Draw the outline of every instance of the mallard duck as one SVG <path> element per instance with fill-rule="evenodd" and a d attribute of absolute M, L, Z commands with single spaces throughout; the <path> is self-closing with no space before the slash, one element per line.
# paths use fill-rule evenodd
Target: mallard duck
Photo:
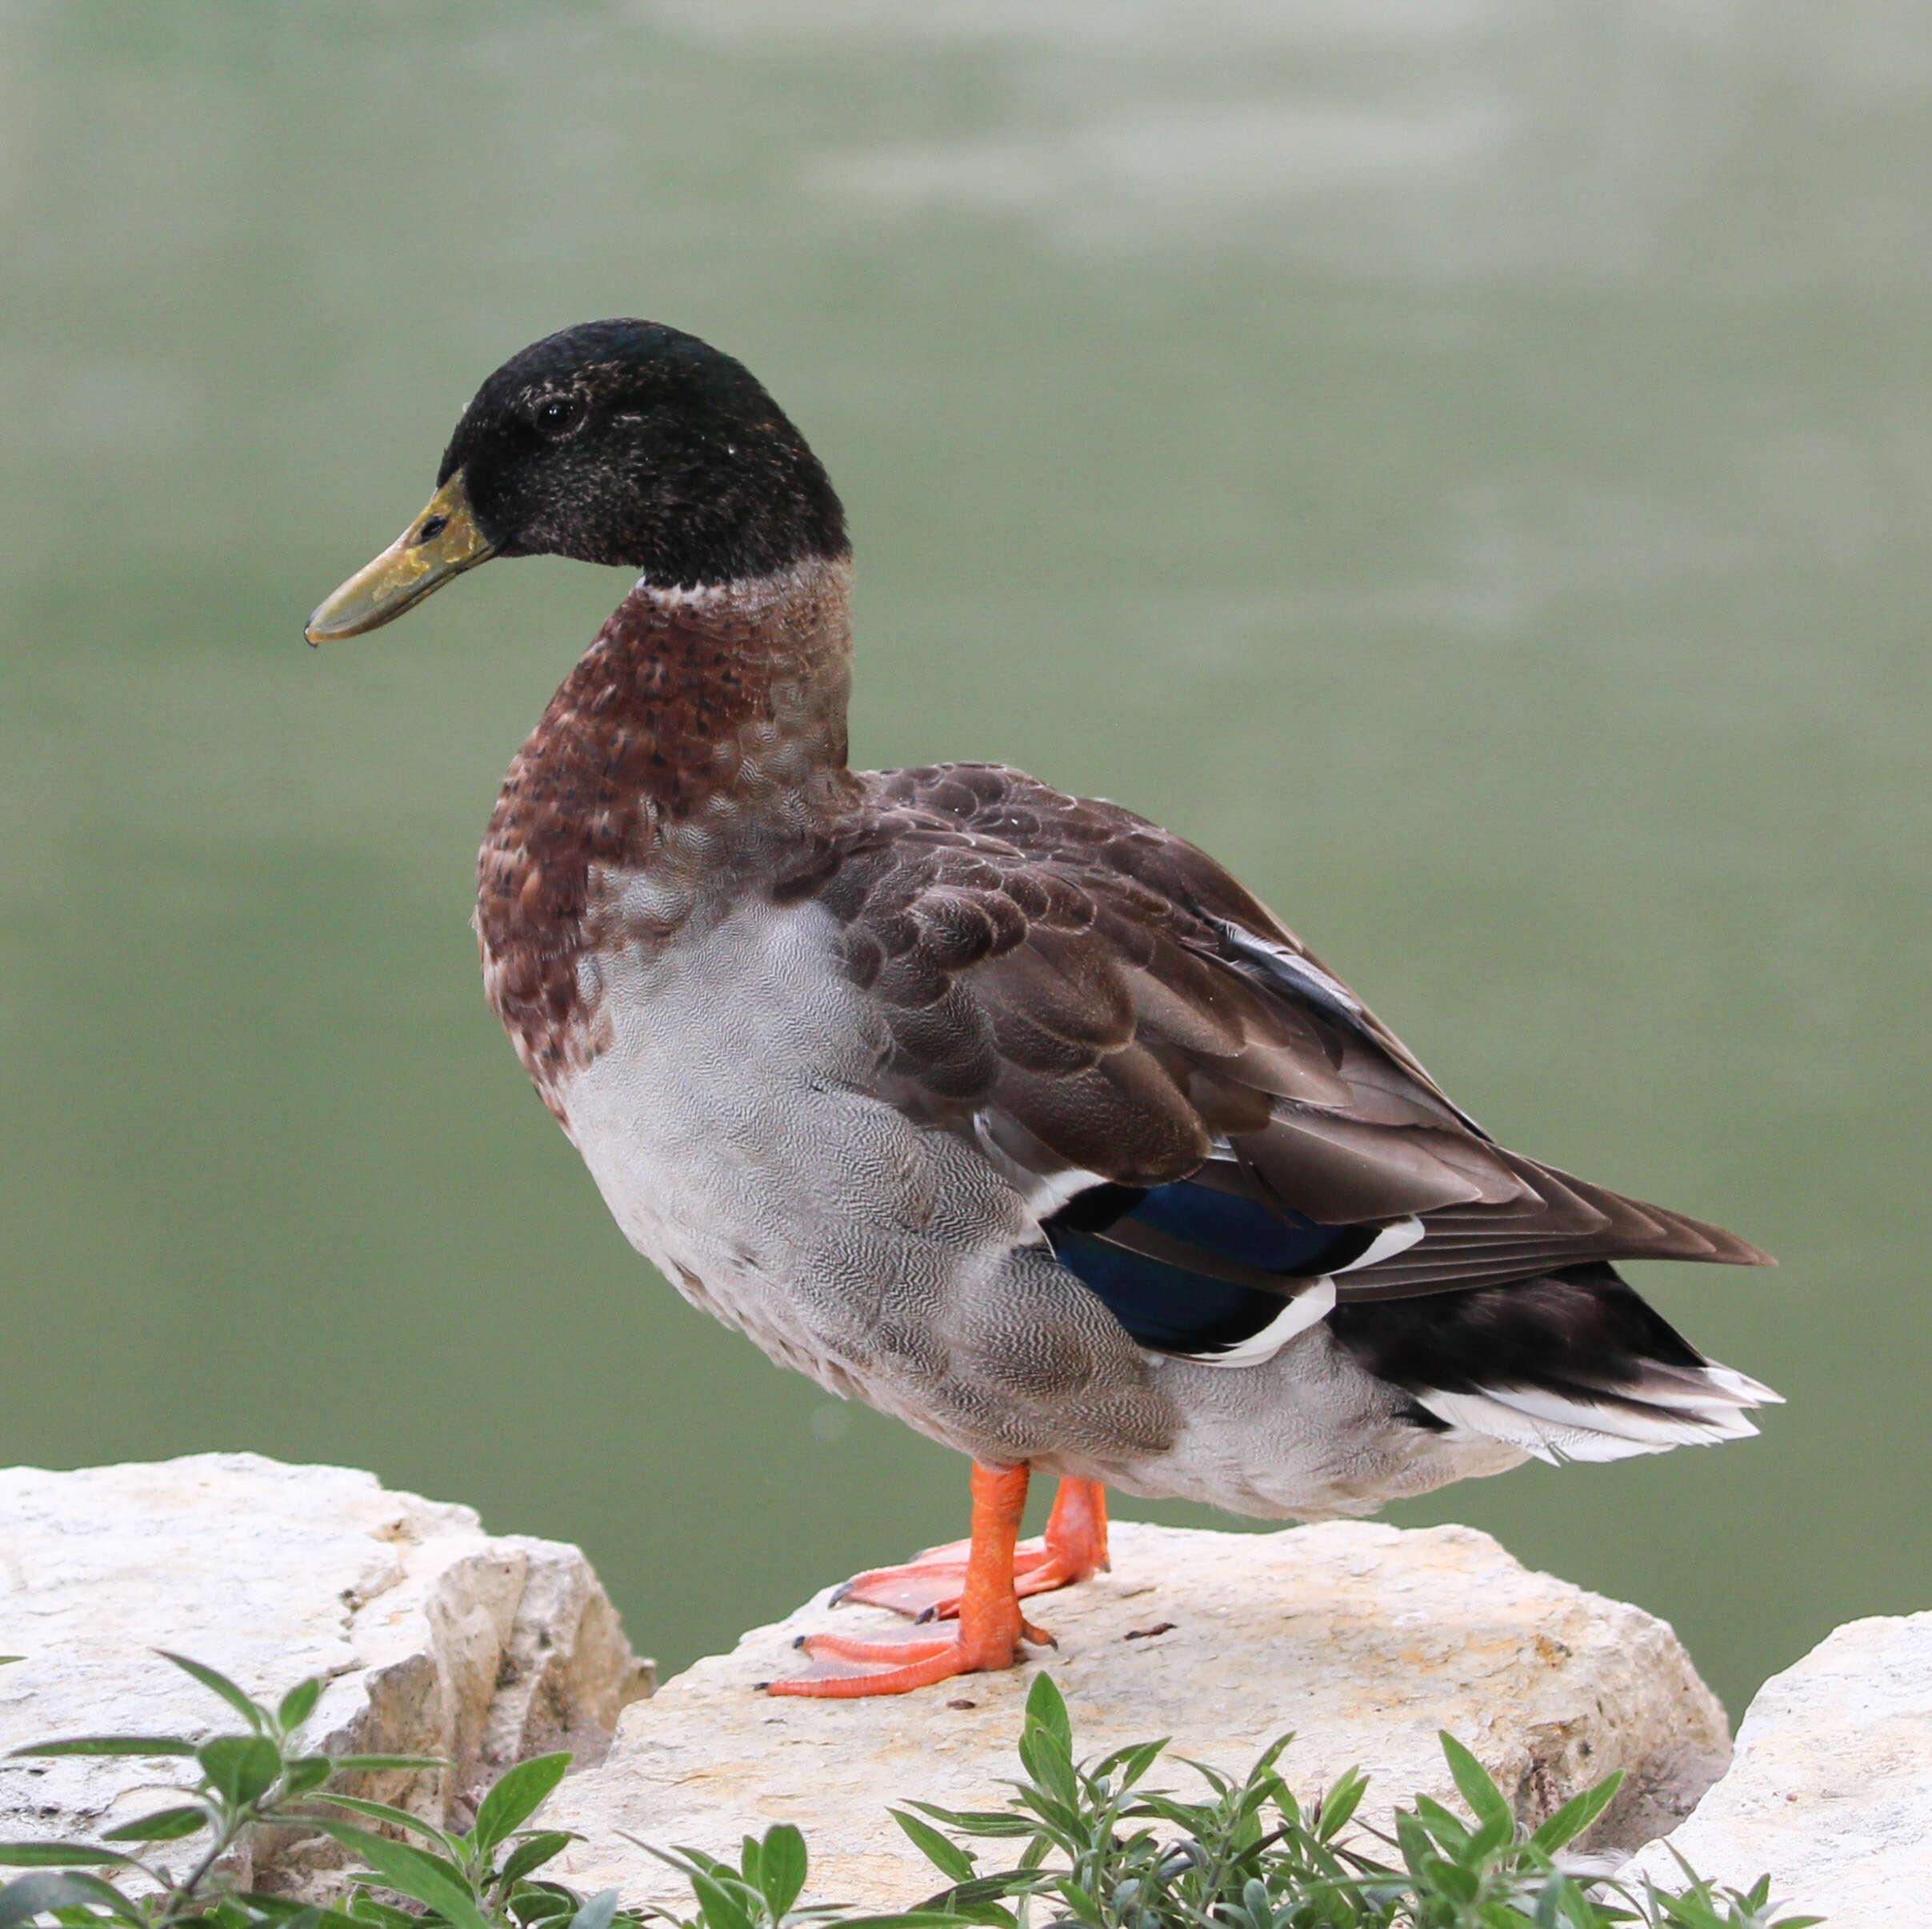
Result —
<path fill-rule="evenodd" d="M 1274 1519 L 1346 1515 L 1530 1459 L 1606 1460 L 1754 1433 L 1746 1410 L 1778 1396 L 1687 1343 L 1614 1271 L 1625 1258 L 1767 1263 L 1732 1233 L 1572 1177 L 1498 1143 L 1442 1091 L 1407 1048 L 1289 928 L 1200 849 L 1130 811 L 986 762 L 864 773 L 847 766 L 850 546 L 840 499 L 805 439 L 746 367 L 686 333 L 636 319 L 573 326 L 526 348 L 488 378 L 460 418 L 421 517 L 314 614 L 312 642 L 373 630 L 486 558 L 550 553 L 640 572 L 514 759 L 480 850 L 477 924 L 487 998 L 630 1242 L 689 1299 L 837 1395 L 861 1399 L 972 1459 L 970 1539 L 855 1579 L 846 1596 L 954 1624 L 904 1642 L 814 1639 L 804 1673 L 772 1691 L 832 1697 L 892 1692 L 1013 1663 L 1037 1630 L 1019 1603 L 1105 1566 L 1107 1487 Z M 1015 1544 L 1031 1471 L 1061 1482 L 1042 1542 Z"/>

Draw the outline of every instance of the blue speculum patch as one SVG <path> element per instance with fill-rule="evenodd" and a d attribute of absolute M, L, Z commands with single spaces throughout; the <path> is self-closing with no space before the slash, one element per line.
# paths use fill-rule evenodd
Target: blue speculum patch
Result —
<path fill-rule="evenodd" d="M 1362 1235 L 1358 1227 L 1322 1226 L 1297 1213 L 1188 1180 L 1140 1193 L 1110 1187 L 1081 1196 L 1046 1227 L 1056 1257 L 1102 1300 L 1137 1343 L 1152 1350 L 1183 1353 L 1222 1351 L 1260 1332 L 1283 1311 L 1284 1295 L 1222 1279 L 1114 1243 L 1102 1236 L 1109 1227 L 1133 1220 L 1210 1256 L 1294 1279 L 1318 1275 L 1360 1247 Z"/>

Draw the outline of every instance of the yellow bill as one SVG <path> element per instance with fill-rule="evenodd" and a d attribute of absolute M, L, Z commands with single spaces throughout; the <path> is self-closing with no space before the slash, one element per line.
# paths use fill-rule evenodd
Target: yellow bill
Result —
<path fill-rule="evenodd" d="M 495 548 L 476 526 L 460 470 L 434 496 L 424 510 L 393 544 L 342 585 L 313 613 L 305 630 L 311 645 L 364 633 L 393 620 L 457 575 L 490 558 Z"/>

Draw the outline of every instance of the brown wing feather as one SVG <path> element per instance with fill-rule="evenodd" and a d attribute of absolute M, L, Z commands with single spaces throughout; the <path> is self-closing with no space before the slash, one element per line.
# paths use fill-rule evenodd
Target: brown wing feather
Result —
<path fill-rule="evenodd" d="M 1393 1298 L 1498 1283 L 1590 1259 L 1647 1256 L 1764 1263 L 1758 1251 L 1722 1230 L 1574 1179 L 1499 1147 L 1453 1105 L 1403 1045 L 1223 869 L 1190 844 L 1114 805 L 1070 798 L 998 766 L 951 766 L 866 775 L 863 804 L 800 869 L 803 886 L 842 921 L 850 975 L 877 1000 L 892 1039 L 885 1088 L 910 1115 L 990 1140 L 1017 1165 L 1046 1178 L 1073 1170 L 1137 1188 L 1186 1179 L 1215 1154 L 1220 1181 L 1327 1224 L 1385 1224 L 1419 1215 L 1427 1234 L 1421 1245 L 1340 1278 L 1345 1297 Z"/>

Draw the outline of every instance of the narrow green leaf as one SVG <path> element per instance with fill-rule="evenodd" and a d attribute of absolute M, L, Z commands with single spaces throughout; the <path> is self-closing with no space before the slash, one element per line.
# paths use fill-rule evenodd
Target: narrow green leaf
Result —
<path fill-rule="evenodd" d="M 1421 1879 L 1424 1862 L 1434 1859 L 1434 1846 L 1418 1816 L 1413 1812 L 1398 1810 L 1393 1819 L 1397 1843 L 1411 1875 Z"/>
<path fill-rule="evenodd" d="M 1150 1815 L 1170 1823 L 1189 1838 L 1198 1838 L 1215 1827 L 1214 1811 L 1198 1806 L 1179 1803 L 1157 1791 L 1149 1791 L 1140 1796 L 1133 1811 L 1136 1815 Z"/>
<path fill-rule="evenodd" d="M 1295 1739 L 1294 1731 L 1290 1731 L 1283 1734 L 1266 1748 L 1250 1772 L 1249 1781 L 1256 1784 L 1270 1775 L 1281 1756 Z"/>
<path fill-rule="evenodd" d="M 276 1720 L 286 1732 L 299 1729 L 312 1712 L 320 1695 L 323 1683 L 321 1677 L 312 1677 L 295 1685 L 283 1697 L 276 1711 Z"/>
<path fill-rule="evenodd" d="M 313 1906 L 294 1896 L 253 1891 L 232 1891 L 234 1898 L 258 1914 L 278 1922 L 286 1921 Z"/>
<path fill-rule="evenodd" d="M 618 1889 L 613 1887 L 601 1892 L 583 1904 L 570 1919 L 570 1929 L 610 1929 L 616 1914 L 619 1899 Z"/>
<path fill-rule="evenodd" d="M 574 1891 L 558 1883 L 542 1880 L 524 1883 L 510 1907 L 520 1921 L 532 1922 L 567 1919 L 582 1904 L 582 1899 Z"/>
<path fill-rule="evenodd" d="M 554 1857 L 571 1842 L 584 1839 L 568 1831 L 538 1831 L 519 1841 L 504 1859 L 497 1879 L 502 1884 L 513 1884 Z"/>
<path fill-rule="evenodd" d="M 1102 1914 L 1097 1899 L 1086 1888 L 1070 1877 L 1063 1877 L 1057 1886 L 1062 1895 L 1073 1904 L 1077 1919 L 1087 1922 L 1098 1922 L 1102 1919 Z"/>
<path fill-rule="evenodd" d="M 10 1757 L 46 1757 L 86 1755 L 192 1756 L 196 1751 L 196 1745 L 185 1739 L 173 1737 L 94 1735 L 70 1738 L 22 1746 L 10 1751 Z"/>
<path fill-rule="evenodd" d="M 1010 1921 L 1012 1912 L 994 1907 L 1002 1898 L 1029 1885 L 1035 1879 L 1026 1871 L 1012 1870 L 972 1877 L 926 1899 L 915 1906 L 918 1912 L 963 1915 L 967 1919 Z"/>
<path fill-rule="evenodd" d="M 680 1844 L 670 1858 L 680 1868 L 695 1867 L 715 1879 L 729 1881 L 735 1879 L 736 1873 L 728 1863 L 702 1851 Z"/>
<path fill-rule="evenodd" d="M 72 1872 L 63 1879 L 79 1885 L 94 1897 L 94 1906 L 113 1919 L 140 1926 L 140 1929 L 145 1929 L 149 1918 L 139 1903 L 127 1896 L 108 1879 L 86 1873 Z"/>
<path fill-rule="evenodd" d="M 496 1781 L 479 1806 L 470 1836 L 486 1855 L 530 1817 L 561 1781 L 574 1759 L 570 1752 L 563 1751 L 537 1757 L 514 1764 Z"/>
<path fill-rule="evenodd" d="M 333 1758 L 334 1767 L 338 1772 L 356 1773 L 391 1771 L 443 1769 L 450 1765 L 444 1759 L 422 1755 L 356 1755 Z"/>
<path fill-rule="evenodd" d="M 282 1753 L 276 1743 L 262 1735 L 216 1736 L 196 1750 L 197 1757 L 209 1782 L 230 1803 L 238 1806 L 254 1802 L 274 1783 L 282 1771 Z"/>
<path fill-rule="evenodd" d="M 0 1843 L 0 1866 L 36 1868 L 132 1864 L 135 1859 L 122 1852 L 87 1844 L 57 1841 Z"/>
<path fill-rule="evenodd" d="M 778 1823 L 768 1829 L 760 1847 L 758 1884 L 774 1923 L 780 1922 L 792 1907 L 804 1887 L 808 1870 L 808 1853 L 804 1837 L 794 1825 Z"/>
<path fill-rule="evenodd" d="M 688 1873 L 688 1879 L 700 1904 L 709 1929 L 756 1929 L 753 1915 L 727 1888 L 724 1883 L 694 1867 Z"/>
<path fill-rule="evenodd" d="M 1008 1838 L 1031 1836 L 1035 1827 L 1023 1816 L 1005 1811 L 955 1811 L 914 1800 L 909 1806 L 961 1832 L 975 1835 Z"/>
<path fill-rule="evenodd" d="M 1074 1802 L 1059 1803 L 1034 1787 L 1023 1787 L 1016 1799 L 1038 1818 L 1036 1826 L 1030 1833 L 1047 1835 L 1072 1854 L 1078 1854 L 1084 1830 Z"/>
<path fill-rule="evenodd" d="M 1324 1843 L 1332 1841 L 1355 1813 L 1366 1791 L 1369 1779 L 1358 1768 L 1352 1768 L 1338 1779 L 1334 1788 L 1322 1798 L 1315 1831 Z"/>
<path fill-rule="evenodd" d="M 1530 1838 L 1532 1845 L 1544 1854 L 1551 1855 L 1582 1835 L 1611 1803 L 1622 1785 L 1622 1771 L 1617 1771 L 1592 1788 L 1571 1799 L 1542 1824 Z"/>
<path fill-rule="evenodd" d="M 955 1883 L 972 1879 L 975 1873 L 971 1855 L 925 1821 L 902 1810 L 889 1810 L 894 1821 L 927 1860 Z"/>
<path fill-rule="evenodd" d="M 1124 1791 L 1135 1787 L 1170 1744 L 1170 1737 L 1118 1750 L 1103 1759 L 1094 1771 L 1097 1775 L 1110 1775 L 1118 1773 L 1118 1787 Z"/>
<path fill-rule="evenodd" d="M 103 1841 L 164 1842 L 182 1839 L 210 1825 L 210 1817 L 199 1807 L 178 1806 L 155 1812 L 102 1832 Z"/>
<path fill-rule="evenodd" d="M 119 1921 L 137 1923 L 142 1920 L 131 1904 L 109 1884 L 95 1877 L 70 1874 L 37 1874 L 18 1878 L 0 1888 L 0 1929 L 14 1929 L 42 1915 L 63 1910 L 106 1908 Z"/>
<path fill-rule="evenodd" d="M 1599 1907 L 1578 1882 L 1559 1874 L 1552 1874 L 1538 1902 L 1538 1929 L 1559 1929 L 1566 1920 L 1572 1929 L 1606 1929 L 1606 1925 L 1638 1919 L 1606 1901 Z"/>
<path fill-rule="evenodd" d="M 1440 1731 L 1438 1741 L 1459 1792 L 1481 1825 L 1502 1827 L 1503 1840 L 1508 1839 L 1514 1829 L 1514 1813 L 1510 1803 L 1482 1765 L 1469 1748 L 1446 1731 Z"/>
<path fill-rule="evenodd" d="M 303 1903 L 296 1898 L 251 1891 L 236 1892 L 236 1899 L 258 1915 L 291 1926 L 306 1925 L 309 1929 L 366 1929 L 367 1919 L 324 1905 Z"/>
<path fill-rule="evenodd" d="M 314 1799 L 434 1841 L 447 1851 L 454 1846 L 442 1831 L 421 1817 L 397 1806 L 365 1798 L 350 1796 L 326 1791 Z"/>
<path fill-rule="evenodd" d="M 334 1771 L 334 1764 L 325 1756 L 315 1755 L 299 1757 L 284 1763 L 283 1799 L 293 1800 L 308 1794 L 327 1781 Z"/>
<path fill-rule="evenodd" d="M 1476 1871 L 1452 1861 L 1434 1856 L 1426 1858 L 1420 1873 L 1426 1890 L 1430 1889 L 1464 1906 L 1474 1902 L 1479 1890 L 1481 1879 Z"/>
<path fill-rule="evenodd" d="M 370 1894 L 366 1888 L 358 1890 L 350 1904 L 350 1912 L 362 1922 L 378 1923 L 384 1929 L 414 1929 L 419 1919 L 407 1911 L 382 1902 Z"/>
<path fill-rule="evenodd" d="M 1414 1816 L 1432 1839 L 1454 1855 L 1469 1840 L 1471 1831 L 1462 1819 L 1430 1796 L 1420 1794 L 1415 1798 Z"/>
<path fill-rule="evenodd" d="M 388 1887 L 439 1913 L 454 1929 L 491 1929 L 466 1885 L 450 1872 L 446 1866 L 415 1847 L 330 1818 L 310 1817 L 304 1820 L 354 1851 Z"/>
<path fill-rule="evenodd" d="M 158 1649 L 154 1651 L 225 1700 L 250 1723 L 251 1729 L 259 1735 L 268 1726 L 268 1712 L 253 1700 L 232 1680 L 206 1665 L 169 1651 Z"/>
<path fill-rule="evenodd" d="M 1029 1719 L 1018 1742 L 1018 1751 L 1022 1766 L 1038 1788 L 1070 1814 L 1077 1809 L 1079 1795 L 1069 1745 L 1058 1734 Z"/>
<path fill-rule="evenodd" d="M 1027 1698 L 1026 1719 L 1028 1726 L 1036 1726 L 1052 1734 L 1070 1757 L 1072 1745 L 1071 1720 L 1062 1695 L 1050 1677 L 1042 1671 L 1033 1683 Z"/>
<path fill-rule="evenodd" d="M 1178 1758 L 1208 1783 L 1218 1796 L 1225 1796 L 1234 1786 L 1229 1778 L 1210 1765 L 1190 1758 Z"/>
<path fill-rule="evenodd" d="M 953 1923 L 975 1925 L 980 1929 L 1018 1929 L 1017 1912 L 995 1902 L 975 1902 L 959 1899 L 956 1890 L 948 1890 L 921 1904 L 914 1912 L 920 1914 L 938 1914 Z"/>

